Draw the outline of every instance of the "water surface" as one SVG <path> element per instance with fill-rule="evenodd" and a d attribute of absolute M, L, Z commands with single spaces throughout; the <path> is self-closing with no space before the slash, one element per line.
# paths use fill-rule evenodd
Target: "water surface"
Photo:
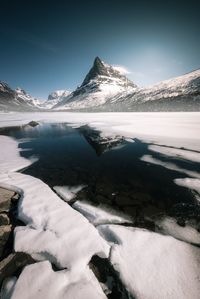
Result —
<path fill-rule="evenodd" d="M 103 203 L 125 212 L 133 216 L 140 221 L 146 216 L 165 214 L 176 216 L 178 218 L 186 218 L 199 217 L 199 211 L 193 195 L 191 191 L 185 188 L 175 185 L 173 180 L 178 177 L 185 177 L 185 175 L 169 170 L 157 165 L 152 165 L 139 159 L 144 155 L 153 154 L 148 149 L 148 144 L 135 139 L 135 143 L 120 139 L 116 144 L 104 141 L 102 144 L 99 132 L 86 127 L 76 129 L 72 128 L 66 124 L 41 124 L 34 127 L 26 126 L 1 129 L 0 134 L 10 135 L 20 141 L 19 147 L 23 150 L 20 153 L 22 157 L 29 158 L 34 155 L 38 157 L 39 160 L 23 171 L 25 173 L 41 179 L 51 187 L 58 185 L 67 185 L 72 186 L 82 184 L 88 186 L 78 194 L 77 198 L 90 200 L 96 203 Z M 187 162 L 188 169 L 196 171 L 197 163 Z M 180 166 L 185 162 L 177 159 L 172 161 Z M 165 157 L 158 157 L 165 161 L 170 159 Z M 160 155 L 154 152 L 154 158 Z"/>

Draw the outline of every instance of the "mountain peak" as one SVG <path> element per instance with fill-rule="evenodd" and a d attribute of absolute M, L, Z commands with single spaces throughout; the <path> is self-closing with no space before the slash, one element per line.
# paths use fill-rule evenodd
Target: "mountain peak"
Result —
<path fill-rule="evenodd" d="M 56 90 L 52 92 L 51 92 L 48 97 L 48 101 L 50 101 L 58 99 L 62 97 L 64 97 L 68 96 L 71 92 L 67 90 Z"/>
<path fill-rule="evenodd" d="M 81 86 L 83 86 L 89 83 L 90 81 L 91 80 L 95 78 L 100 75 L 105 76 L 109 75 L 108 74 L 108 73 L 107 69 L 105 65 L 99 57 L 97 56 L 95 59 L 92 67 L 86 76 Z"/>
<path fill-rule="evenodd" d="M 100 63 L 101 65 L 102 61 L 97 55 L 94 60 L 94 64 L 99 64 Z"/>
<path fill-rule="evenodd" d="M 102 82 L 104 81 L 108 83 L 109 80 L 118 80 L 126 82 L 126 84 L 135 88 L 136 86 L 135 84 L 128 79 L 117 70 L 111 65 L 107 64 L 104 62 L 97 56 L 94 60 L 93 64 L 91 68 L 85 78 L 81 86 L 79 87 L 83 87 L 85 86 L 93 80 L 98 80 L 98 77 L 102 77 L 100 78 L 100 82 Z"/>

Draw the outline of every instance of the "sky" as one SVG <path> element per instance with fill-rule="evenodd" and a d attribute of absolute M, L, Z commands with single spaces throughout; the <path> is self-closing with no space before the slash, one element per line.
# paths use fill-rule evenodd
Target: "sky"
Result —
<path fill-rule="evenodd" d="M 53 1 L 39 0 L 0 0 L 0 80 L 9 84 L 12 88 L 21 87 L 32 95 L 41 99 L 46 99 L 49 93 L 58 89 L 74 90 L 83 80 L 91 66 L 95 57 L 99 56 L 102 60 L 109 64 L 120 66 L 127 72 L 127 77 L 140 86 L 147 86 L 169 78 L 181 75 L 193 70 L 200 68 L 200 19 L 199 15 L 200 9 L 200 1 L 170 1 L 163 1 L 105 0 L 63 1 L 59 0 Z"/>

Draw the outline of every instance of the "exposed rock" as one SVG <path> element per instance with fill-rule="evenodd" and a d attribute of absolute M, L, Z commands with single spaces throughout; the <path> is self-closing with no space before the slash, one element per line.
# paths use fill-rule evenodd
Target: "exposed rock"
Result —
<path fill-rule="evenodd" d="M 38 126 L 40 124 L 38 122 L 34 121 L 30 121 L 28 124 L 29 126 L 34 127 Z"/>
<path fill-rule="evenodd" d="M 0 188 L 0 212 L 9 212 L 11 204 L 11 200 L 12 196 L 14 196 L 15 193 L 12 191 L 7 190 L 2 188 Z"/>
<path fill-rule="evenodd" d="M 6 299 L 10 299 L 12 295 L 14 288 L 15 285 L 17 281 L 17 277 L 13 276 L 14 277 L 9 277 L 7 278 L 3 281 L 0 295 L 0 298 Z"/>
<path fill-rule="evenodd" d="M 5 225 L 9 225 L 10 224 L 10 220 L 7 214 L 5 213 L 0 213 L 0 226 Z"/>
<path fill-rule="evenodd" d="M 15 252 L 17 253 L 12 253 L 3 260 L 0 263 L 0 285 L 2 284 L 3 280 L 11 276 L 18 276 L 20 273 L 23 267 L 29 264 L 31 264 L 35 262 L 35 260 L 29 255 L 25 253 L 19 252 Z"/>
<path fill-rule="evenodd" d="M 96 256 L 93 256 L 89 264 L 90 269 L 91 269 L 101 284 L 102 288 L 107 296 L 108 299 L 134 299 L 128 292 L 122 283 L 117 272 L 115 270 L 108 259 L 101 258 L 95 255 Z"/>
<path fill-rule="evenodd" d="M 10 225 L 3 225 L 5 226 L 0 226 L 0 258 L 1 258 L 5 249 L 5 247 L 7 243 L 10 236 L 12 230 L 12 226 Z"/>
<path fill-rule="evenodd" d="M 11 203 L 14 204 L 16 204 L 18 201 L 20 197 L 21 196 L 17 193 L 16 193 L 12 196 L 11 201 Z"/>

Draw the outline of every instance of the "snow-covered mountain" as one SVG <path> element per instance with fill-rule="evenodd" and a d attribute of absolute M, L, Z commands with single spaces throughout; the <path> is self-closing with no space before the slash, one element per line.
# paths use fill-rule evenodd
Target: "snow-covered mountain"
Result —
<path fill-rule="evenodd" d="M 168 80 L 163 81 L 150 87 L 137 89 L 132 94 L 124 95 L 120 96 L 117 100 L 117 102 L 108 106 L 101 107 L 102 110 L 119 111 L 200 111 L 200 69 L 194 71 L 178 77 Z"/>
<path fill-rule="evenodd" d="M 36 99 L 27 93 L 22 89 L 20 88 L 16 88 L 18 89 L 14 90 L 11 88 L 5 83 L 0 81 L 0 111 L 32 111 L 40 109 L 41 107 L 40 101 Z"/>
<path fill-rule="evenodd" d="M 21 88 L 14 90 L 9 87 L 6 83 L 0 82 L 0 111 L 16 111 L 49 110 L 65 110 L 88 111 L 177 111 L 200 111 L 200 69 L 172 79 L 164 81 L 146 88 L 139 88 L 118 70 L 102 61 L 99 57 L 96 57 L 92 66 L 82 83 L 75 91 L 71 92 L 67 90 L 58 90 L 51 93 L 46 101 L 42 103 L 28 94 Z"/>
<path fill-rule="evenodd" d="M 123 94 L 127 95 L 135 90 L 137 86 L 125 76 L 112 66 L 105 63 L 98 57 L 96 57 L 92 67 L 84 79 L 82 84 L 76 90 L 66 97 L 61 101 L 53 107 L 58 110 L 67 109 L 81 109 L 85 108 L 98 107 L 113 100 L 116 97 Z"/>
<path fill-rule="evenodd" d="M 93 65 L 80 87 L 63 99 L 53 107 L 57 110 L 71 110 L 94 111 L 193 111 L 200 110 L 200 69 L 172 79 L 164 81 L 146 88 L 140 88 L 114 68 L 96 57 Z"/>
<path fill-rule="evenodd" d="M 15 89 L 15 93 L 16 92 L 18 96 L 18 101 L 19 99 L 23 100 L 29 105 L 33 106 L 34 107 L 41 108 L 41 104 L 40 100 L 33 97 L 24 90 L 23 89 L 18 87 L 18 88 Z"/>
<path fill-rule="evenodd" d="M 71 92 L 67 90 L 57 90 L 49 94 L 48 98 L 43 104 L 45 108 L 50 109 L 61 101 L 66 97 L 70 95 Z"/>

